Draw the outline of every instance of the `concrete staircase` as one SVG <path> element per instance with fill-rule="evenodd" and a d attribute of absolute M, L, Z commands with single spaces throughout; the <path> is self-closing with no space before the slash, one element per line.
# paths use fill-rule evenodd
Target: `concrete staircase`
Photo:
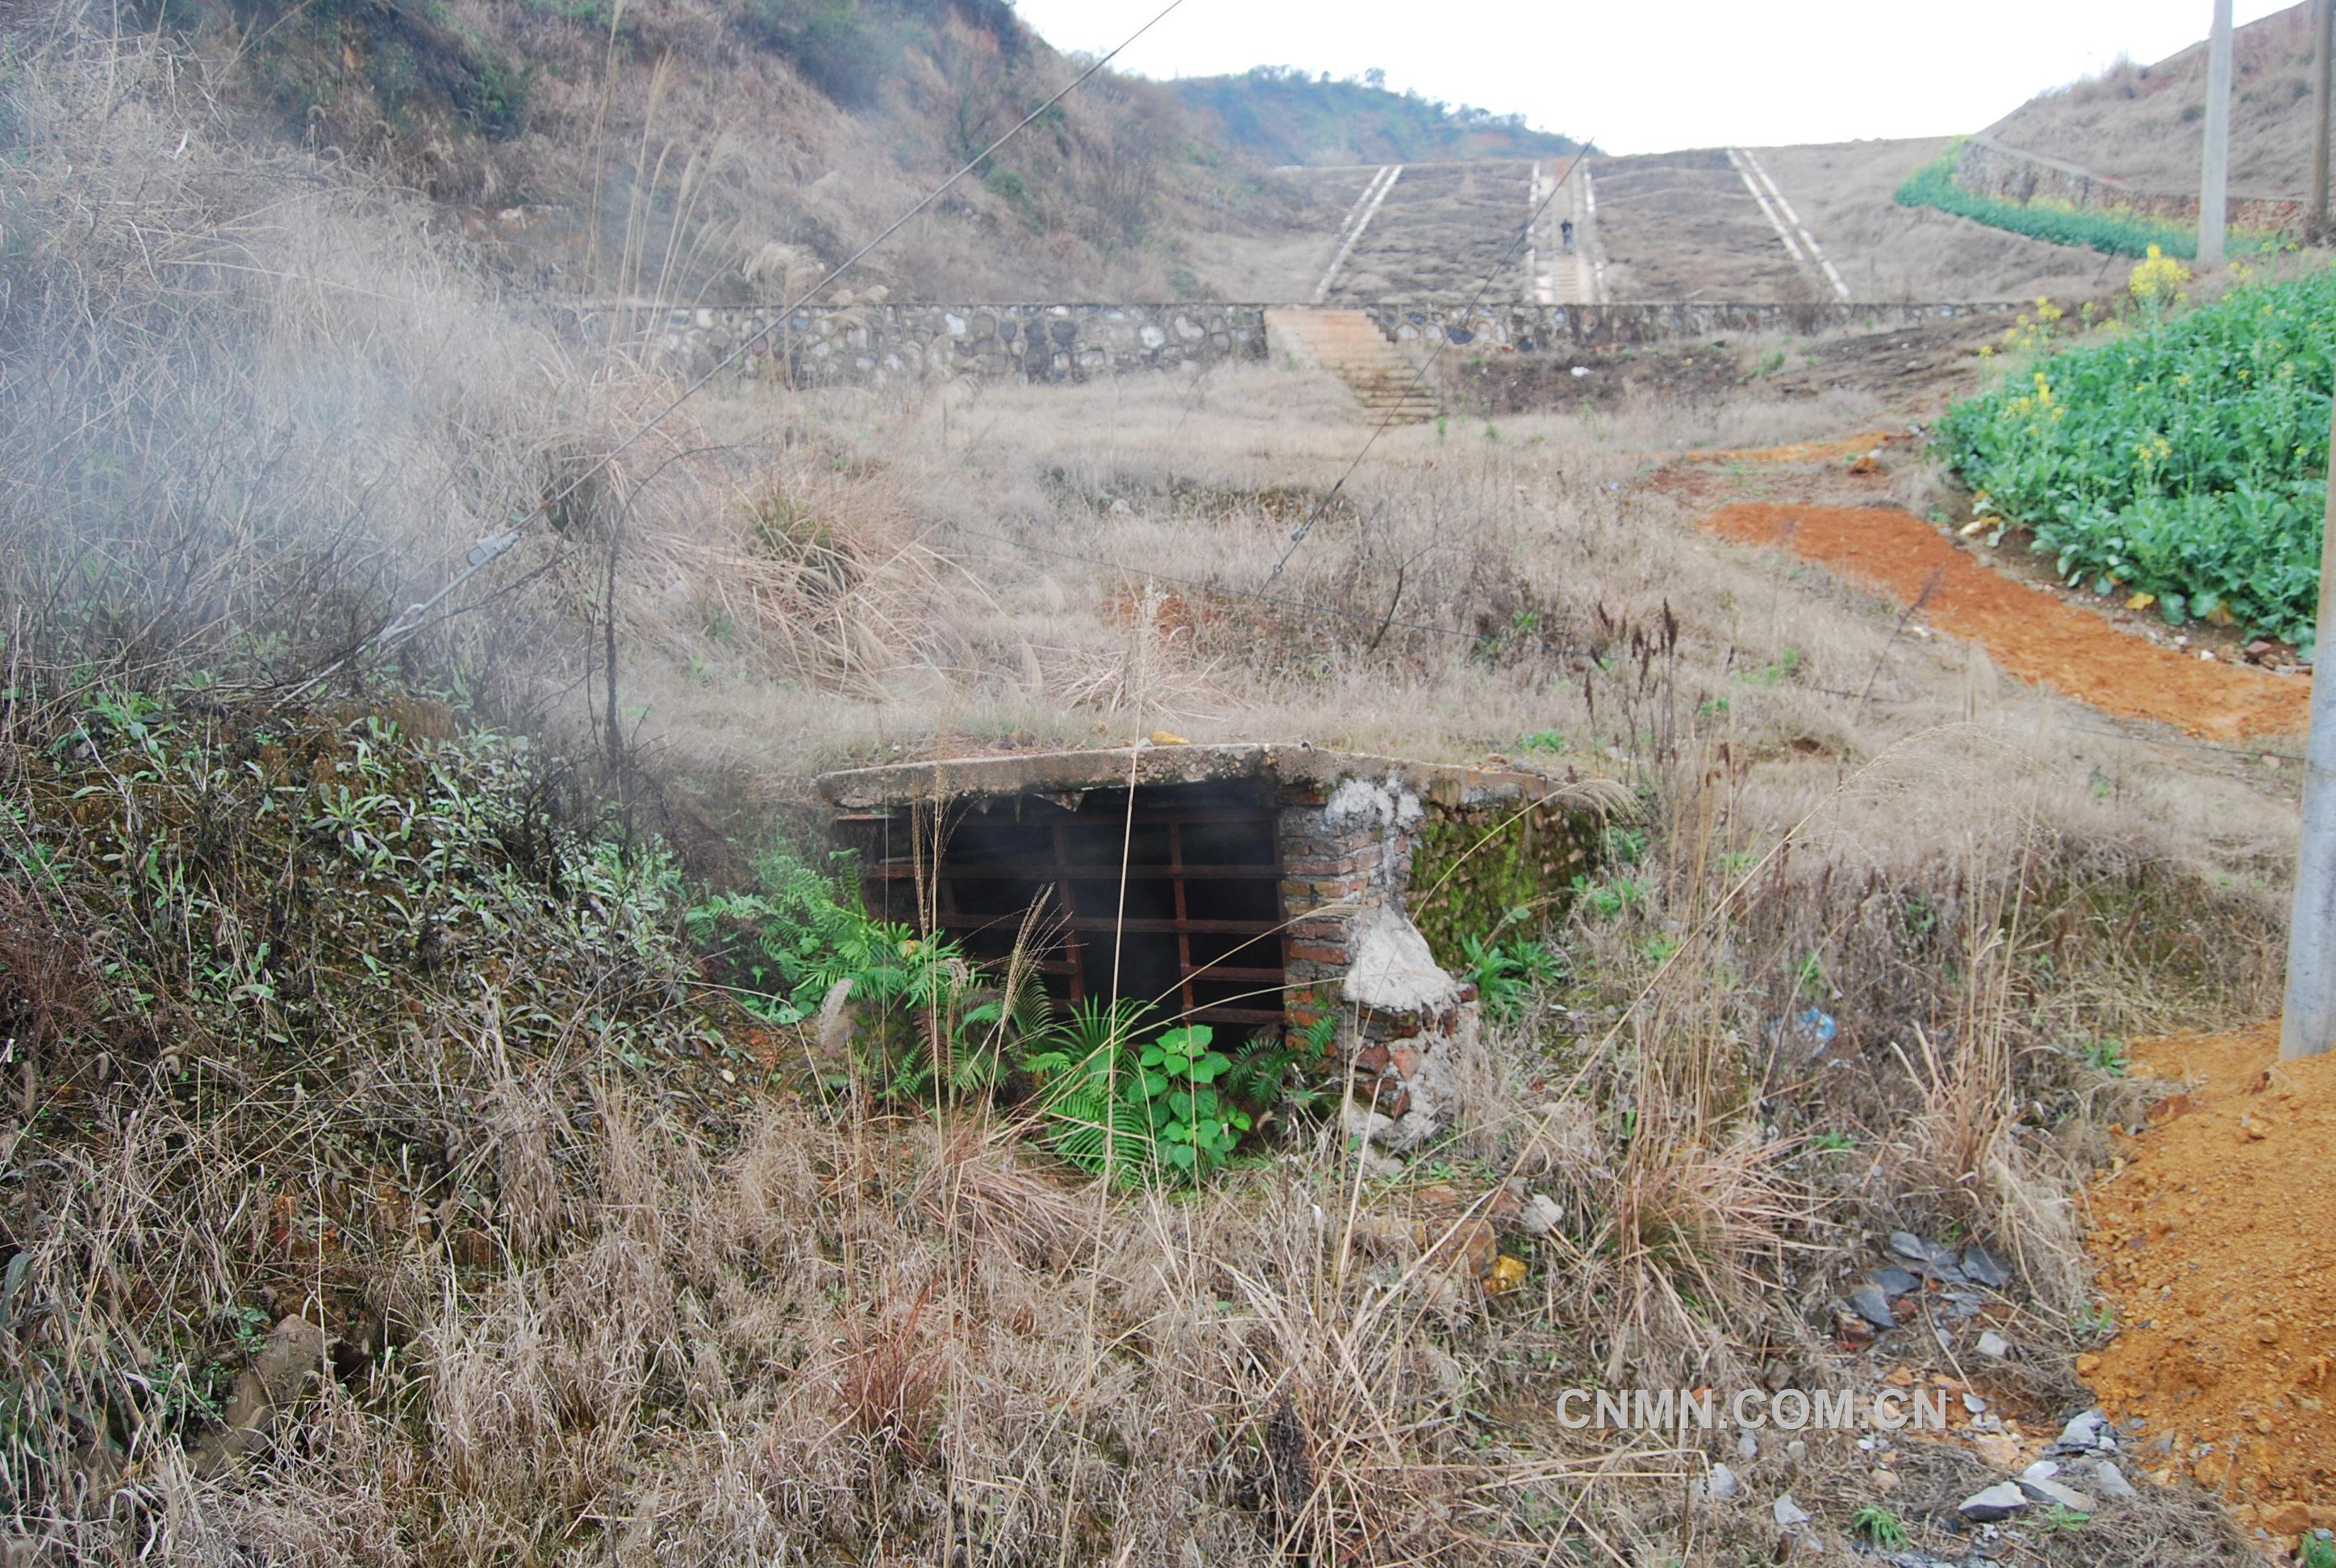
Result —
<path fill-rule="evenodd" d="M 1441 412 L 1438 402 L 1413 365 L 1399 353 L 1367 312 L 1350 309 L 1295 307 L 1267 312 L 1268 335 L 1304 362 L 1334 373 L 1354 391 L 1369 423 L 1416 424 L 1433 419 Z"/>

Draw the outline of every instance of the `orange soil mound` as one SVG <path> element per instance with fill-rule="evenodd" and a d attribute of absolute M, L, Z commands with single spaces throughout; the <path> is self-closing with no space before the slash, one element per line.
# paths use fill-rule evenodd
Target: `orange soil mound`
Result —
<path fill-rule="evenodd" d="M 2224 1035 L 2176 1037 L 2136 1044 L 2136 1063 L 2160 1076 L 2193 1084 L 2152 1111 L 2153 1129 L 2123 1144 L 2128 1164 L 2091 1189 L 2091 1249 L 2119 1334 L 2098 1356 L 2079 1358 L 2079 1369 L 2112 1415 L 2141 1417 L 2147 1430 L 2126 1447 L 2146 1470 L 2186 1473 L 2208 1486 L 2228 1486 L 2251 1519 L 2281 1534 L 2336 1523 L 2336 1055 L 2281 1064 L 2276 1021 Z M 2170 1453 L 2153 1442 L 2170 1435 Z"/>
<path fill-rule="evenodd" d="M 1706 519 L 1710 530 L 1740 541 L 1786 549 L 1912 604 L 1928 589 L 1922 609 L 1930 622 L 1951 634 L 1981 643 L 1999 665 L 2020 678 L 2049 686 L 2117 715 L 2165 721 L 2202 735 L 2224 738 L 2302 732 L 2307 725 L 2309 681 L 2189 657 L 2125 633 L 2107 620 L 1989 569 L 1919 519 L 1897 510 L 1745 502 L 1724 506 Z"/>
<path fill-rule="evenodd" d="M 1893 440 L 1893 432 L 1871 431 L 1845 437 L 1761 448 L 1722 449 L 1689 452 L 1683 454 L 1689 462 L 1726 463 L 1737 462 L 1790 463 L 1818 462 L 1863 455 Z"/>

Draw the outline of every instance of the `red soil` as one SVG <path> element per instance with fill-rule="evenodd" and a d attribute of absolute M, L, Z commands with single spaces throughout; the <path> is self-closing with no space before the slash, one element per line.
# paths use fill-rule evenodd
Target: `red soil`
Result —
<path fill-rule="evenodd" d="M 2021 679 L 2043 684 L 2116 715 L 2166 722 L 2203 736 L 2224 739 L 2303 732 L 2307 722 L 2311 683 L 2218 660 L 2207 661 L 2135 638 L 2106 620 L 1989 569 L 1928 524 L 1898 510 L 1743 502 L 1721 507 L 1706 520 L 1708 529 L 1741 542 L 1784 548 L 1911 605 L 1920 599 L 1925 619 L 1946 633 L 1982 644 L 1998 665 Z"/>
<path fill-rule="evenodd" d="M 2327 1230 L 2336 1191 L 2336 1054 L 2281 1064 L 2276 1021 L 2222 1035 L 2177 1037 L 2135 1044 L 2136 1066 L 2190 1086 L 2153 1109 L 2153 1129 L 2121 1143 L 2125 1163 L 2090 1190 L 2091 1250 L 2119 1332 L 2099 1355 L 2079 1358 L 2078 1369 L 2113 1417 L 2139 1416 L 2146 1428 L 2126 1447 L 2142 1467 L 2167 1479 L 2185 1474 L 2231 1496 L 2244 1520 L 2288 1536 L 2336 1520 L 2336 1261 Z"/>

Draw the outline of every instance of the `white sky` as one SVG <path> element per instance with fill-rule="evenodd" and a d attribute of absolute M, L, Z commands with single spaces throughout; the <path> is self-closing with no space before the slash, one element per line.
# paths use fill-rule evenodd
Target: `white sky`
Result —
<path fill-rule="evenodd" d="M 1981 131 L 2038 92 L 2095 72 L 2122 53 L 2148 63 L 2206 35 L 2212 0 L 1952 0 L 1945 5 L 1891 0 L 1622 0 L 1595 6 L 1526 0 L 1186 0 L 1114 63 L 1153 78 L 1241 72 L 1259 64 L 1288 64 L 1339 77 L 1383 67 L 1389 88 L 1503 112 L 1520 112 L 1536 127 L 1594 139 L 1610 152 L 1642 152 L 1728 144 L 1757 146 Z M 1121 42 L 1167 0 L 1017 0 L 1017 13 L 1058 49 L 1100 53 Z M 2279 0 L 2234 0 L 2237 24 L 2286 8 Z"/>

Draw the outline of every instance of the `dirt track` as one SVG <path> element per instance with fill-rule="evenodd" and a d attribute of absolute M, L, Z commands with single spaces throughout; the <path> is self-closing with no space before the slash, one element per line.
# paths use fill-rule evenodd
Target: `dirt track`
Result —
<path fill-rule="evenodd" d="M 1741 502 L 1720 507 L 1705 522 L 1713 532 L 1747 543 L 1785 549 L 1914 607 L 1939 630 L 1981 644 L 2004 670 L 2122 716 L 2159 721 L 2220 740 L 2302 733 L 2308 718 L 2310 682 L 2181 653 L 2125 634 L 2108 622 L 1985 567 L 1922 520 L 1893 509 Z"/>

